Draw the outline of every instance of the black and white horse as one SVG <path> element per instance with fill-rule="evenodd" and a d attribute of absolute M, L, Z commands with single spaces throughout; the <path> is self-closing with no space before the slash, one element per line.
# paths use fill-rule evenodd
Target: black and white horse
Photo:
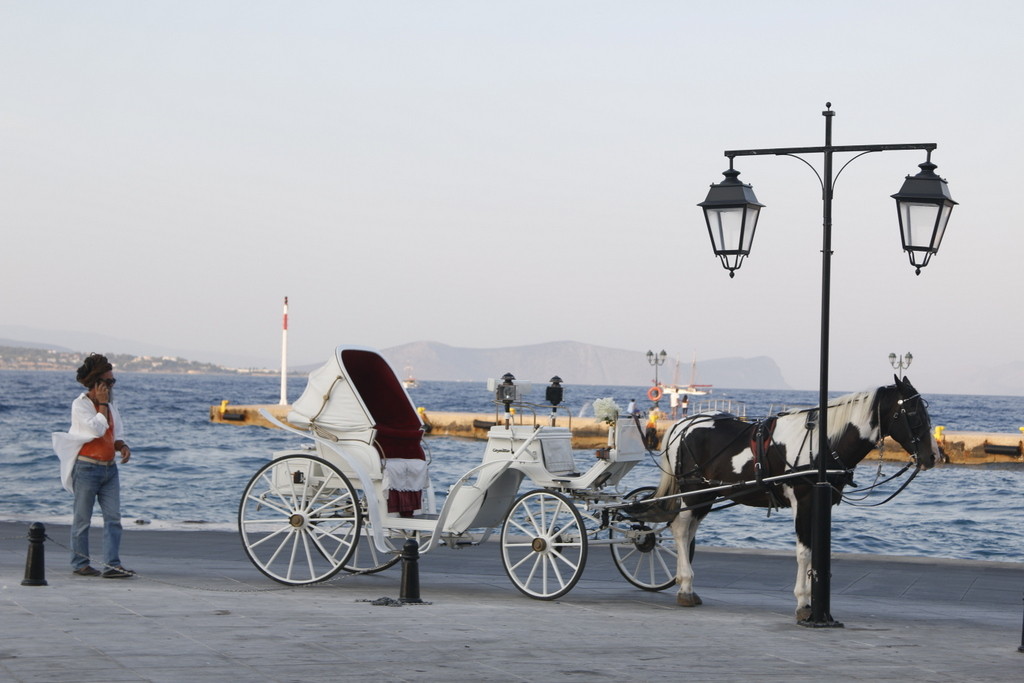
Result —
<path fill-rule="evenodd" d="M 673 519 L 671 526 L 678 554 L 676 581 L 678 586 L 677 603 L 685 607 L 702 604 L 693 589 L 693 573 L 689 552 L 698 527 L 715 500 L 724 497 L 721 487 L 748 482 L 755 483 L 726 490 L 724 496 L 739 504 L 761 507 L 790 507 L 794 510 L 798 570 L 794 592 L 797 602 L 797 620 L 809 618 L 811 589 L 809 570 L 811 555 L 812 491 L 817 471 L 817 409 L 788 411 L 763 422 L 751 423 L 727 414 L 701 414 L 678 421 L 663 439 L 662 476 L 655 498 L 719 487 L 719 493 L 696 494 L 651 504 L 649 514 Z M 932 436 L 926 404 L 908 380 L 896 379 L 895 385 L 840 397 L 829 402 L 827 425 L 830 450 L 826 468 L 851 473 L 829 481 L 833 487 L 832 503 L 837 505 L 856 465 L 886 436 L 890 436 L 910 454 L 919 469 L 933 467 L 938 448 Z M 806 469 L 810 475 L 771 483 L 772 477 Z"/>

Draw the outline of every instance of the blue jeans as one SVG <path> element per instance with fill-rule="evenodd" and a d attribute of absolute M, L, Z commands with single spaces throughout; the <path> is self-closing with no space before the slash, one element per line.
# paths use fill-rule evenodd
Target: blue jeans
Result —
<path fill-rule="evenodd" d="M 94 504 L 98 499 L 104 522 L 103 545 L 103 564 L 113 567 L 120 567 L 119 548 L 122 532 L 118 469 L 116 465 L 103 466 L 79 460 L 75 462 L 72 475 L 74 498 L 73 520 L 71 530 L 71 565 L 76 570 L 88 566 L 90 561 L 89 546 L 89 531 Z"/>

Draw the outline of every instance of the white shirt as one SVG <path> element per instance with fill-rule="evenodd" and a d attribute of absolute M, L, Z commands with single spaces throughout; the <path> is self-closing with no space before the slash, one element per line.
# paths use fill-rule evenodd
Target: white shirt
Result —
<path fill-rule="evenodd" d="M 71 479 L 74 463 L 82 446 L 106 433 L 109 423 L 106 416 L 98 411 L 86 393 L 82 393 L 72 404 L 71 417 L 71 427 L 68 433 L 58 432 L 52 433 L 53 448 L 60 461 L 60 475 L 63 486 L 68 492 L 73 492 Z M 123 421 L 114 403 L 109 403 L 109 410 L 114 422 L 114 441 L 122 440 L 125 432 Z"/>

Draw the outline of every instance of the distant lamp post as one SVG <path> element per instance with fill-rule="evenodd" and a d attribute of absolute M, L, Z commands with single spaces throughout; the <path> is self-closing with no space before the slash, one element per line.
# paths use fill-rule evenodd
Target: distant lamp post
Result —
<path fill-rule="evenodd" d="M 955 202 L 951 198 L 945 181 L 935 174 L 930 157 L 937 144 L 931 143 L 837 146 L 832 144 L 832 123 L 835 113 L 828 102 L 822 114 L 825 119 L 825 146 L 736 150 L 724 151 L 730 165 L 724 181 L 712 186 L 704 202 L 700 203 L 710 235 L 714 252 L 732 277 L 750 252 L 760 210 L 764 205 L 758 202 L 751 187 L 739 181 L 732 162 L 736 156 L 787 156 L 795 158 L 809 166 L 817 176 L 822 190 L 822 259 L 819 415 L 827 416 L 828 394 L 830 294 L 832 243 L 832 203 L 835 178 L 854 160 L 868 153 L 901 150 L 923 150 L 927 152 L 926 161 L 918 166 L 922 171 L 914 176 L 908 176 L 899 192 L 892 196 L 897 202 L 902 243 L 918 275 L 933 254 L 937 253 Z M 830 612 L 830 562 L 832 489 L 827 477 L 827 455 L 830 451 L 827 429 L 819 429 L 816 463 L 818 470 L 813 499 L 812 548 L 812 616 L 801 624 L 820 627 L 843 626 L 832 619 Z M 834 153 L 855 153 L 836 173 L 833 167 Z M 822 173 L 804 159 L 801 154 L 821 154 L 823 158 Z M 909 365 L 910 354 L 905 354 L 906 364 Z"/>
<path fill-rule="evenodd" d="M 651 349 L 646 353 L 646 357 L 650 365 L 654 366 L 655 371 L 654 384 L 655 387 L 659 387 L 658 374 L 658 368 L 665 363 L 667 356 L 667 352 L 663 349 L 656 355 Z M 653 402 L 658 403 L 658 399 Z"/>
<path fill-rule="evenodd" d="M 903 370 L 908 369 L 913 359 L 912 353 L 908 352 L 899 356 L 894 353 L 890 353 L 888 357 L 889 361 L 893 368 L 899 371 L 899 376 L 902 381 L 903 377 Z"/>

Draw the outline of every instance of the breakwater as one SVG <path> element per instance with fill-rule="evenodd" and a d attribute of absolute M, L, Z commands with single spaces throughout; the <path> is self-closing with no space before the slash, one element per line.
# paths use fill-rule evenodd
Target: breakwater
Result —
<path fill-rule="evenodd" d="M 950 431 L 940 427 L 936 429 L 937 441 L 949 464 L 971 465 L 1002 463 L 1024 463 L 1024 434 Z M 425 411 L 420 413 L 429 430 L 428 435 L 484 440 L 490 427 L 497 423 L 498 417 L 493 413 L 480 413 L 437 411 Z M 290 405 L 232 405 L 226 402 L 209 408 L 210 422 L 239 425 L 253 425 L 272 428 L 273 424 L 263 418 L 259 411 L 264 410 L 280 420 L 285 421 Z M 573 449 L 584 450 L 607 446 L 608 438 L 607 425 L 593 418 L 561 416 L 555 417 L 555 425 L 570 428 L 573 436 Z M 882 444 L 881 452 L 874 450 L 867 458 L 891 461 L 906 461 L 907 455 L 899 445 L 887 437 Z M 552 424 L 548 416 L 519 414 L 513 417 L 516 424 Z M 658 421 L 657 432 L 659 440 L 675 421 L 668 419 Z"/>

